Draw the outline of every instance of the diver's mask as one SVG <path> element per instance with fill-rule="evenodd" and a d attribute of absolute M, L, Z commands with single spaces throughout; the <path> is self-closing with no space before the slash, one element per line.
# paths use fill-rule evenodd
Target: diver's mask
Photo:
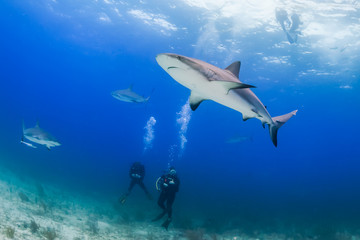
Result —
<path fill-rule="evenodd" d="M 175 174 L 176 176 L 176 170 L 173 168 L 169 170 L 169 174 L 174 176 Z"/>

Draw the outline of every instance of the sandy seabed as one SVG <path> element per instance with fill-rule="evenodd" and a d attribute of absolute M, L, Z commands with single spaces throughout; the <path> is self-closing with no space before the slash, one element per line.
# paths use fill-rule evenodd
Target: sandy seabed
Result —
<path fill-rule="evenodd" d="M 202 229 L 189 230 L 176 228 L 171 226 L 168 231 L 160 227 L 161 223 L 153 223 L 149 221 L 133 221 L 128 219 L 126 215 L 116 214 L 116 208 L 112 205 L 81 195 L 67 192 L 57 187 L 42 184 L 26 179 L 21 179 L 11 172 L 7 170 L 0 170 L 0 239 L 39 240 L 37 239 L 46 240 L 58 239 L 71 240 L 133 240 L 154 240 L 158 239 L 167 240 L 260 240 L 297 240 L 324 239 L 317 236 L 302 237 L 300 236 L 289 237 L 283 234 L 277 233 L 258 233 L 253 236 L 249 236 L 237 230 L 225 232 L 221 234 L 209 233 Z M 360 236 L 354 236 L 348 233 L 341 233 L 336 236 L 336 239 L 343 240 L 360 240 Z"/>

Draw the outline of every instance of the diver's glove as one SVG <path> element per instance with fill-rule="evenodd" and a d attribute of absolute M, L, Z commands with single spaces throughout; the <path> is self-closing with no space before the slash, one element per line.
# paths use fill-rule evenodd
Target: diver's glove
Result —
<path fill-rule="evenodd" d="M 168 187 L 168 184 L 167 183 L 163 183 L 164 188 L 165 187 Z"/>
<path fill-rule="evenodd" d="M 169 184 L 175 184 L 174 180 L 171 180 L 170 182 L 169 180 Z"/>

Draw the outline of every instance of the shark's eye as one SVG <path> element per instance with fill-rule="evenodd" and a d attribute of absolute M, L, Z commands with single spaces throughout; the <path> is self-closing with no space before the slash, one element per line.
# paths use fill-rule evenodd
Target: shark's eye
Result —
<path fill-rule="evenodd" d="M 205 73 L 208 78 L 213 78 L 216 74 L 213 70 L 209 69 L 207 69 Z"/>

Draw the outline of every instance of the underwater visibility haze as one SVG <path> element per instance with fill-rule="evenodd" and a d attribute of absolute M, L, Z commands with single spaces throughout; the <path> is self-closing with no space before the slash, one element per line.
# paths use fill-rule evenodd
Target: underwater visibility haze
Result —
<path fill-rule="evenodd" d="M 134 1 L 112 0 L 25 0 L 6 0 L 0 2 L 0 107 L 1 111 L 0 162 L 0 238 L 33 239 L 325 239 L 360 239 L 360 150 L 359 146 L 360 126 L 358 122 L 360 115 L 360 2 L 356 0 L 254 1 L 179 0 L 175 1 L 147 0 Z M 150 222 L 160 211 L 156 181 L 171 167 L 175 167 L 180 183 L 172 209 L 172 221 L 167 231 L 159 222 Z M 147 197 L 138 185 L 121 205 L 119 199 L 127 190 L 130 182 L 129 170 L 133 162 L 141 162 L 145 167 L 144 184 L 149 192 Z"/>

